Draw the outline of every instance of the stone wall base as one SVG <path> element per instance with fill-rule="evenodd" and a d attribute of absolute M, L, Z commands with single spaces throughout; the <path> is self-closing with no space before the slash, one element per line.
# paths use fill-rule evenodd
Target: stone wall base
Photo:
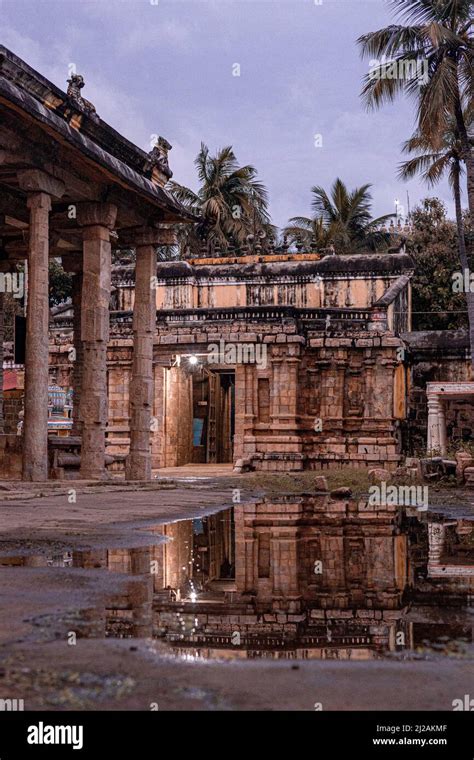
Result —
<path fill-rule="evenodd" d="M 0 434 L 0 480 L 14 480 L 21 479 L 22 469 L 22 437 L 12 434 Z"/>

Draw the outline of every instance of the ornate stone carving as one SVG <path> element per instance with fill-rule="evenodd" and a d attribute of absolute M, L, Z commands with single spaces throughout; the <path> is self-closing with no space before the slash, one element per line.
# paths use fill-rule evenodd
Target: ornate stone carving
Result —
<path fill-rule="evenodd" d="M 79 74 L 72 74 L 70 79 L 67 80 L 68 85 L 67 94 L 69 100 L 77 107 L 86 114 L 98 121 L 99 118 L 96 112 L 95 106 L 81 95 L 81 90 L 85 85 L 83 76 Z"/>
<path fill-rule="evenodd" d="M 148 154 L 148 158 L 145 163 L 144 167 L 144 171 L 147 175 L 151 176 L 155 167 L 159 169 L 167 178 L 171 178 L 173 174 L 169 167 L 168 158 L 168 154 L 172 147 L 170 143 L 164 138 L 161 135 L 152 149 Z"/>
<path fill-rule="evenodd" d="M 77 222 L 80 227 L 95 226 L 102 226 L 110 230 L 113 229 L 116 220 L 117 212 L 117 207 L 109 203 L 103 203 L 85 202 L 77 205 Z"/>

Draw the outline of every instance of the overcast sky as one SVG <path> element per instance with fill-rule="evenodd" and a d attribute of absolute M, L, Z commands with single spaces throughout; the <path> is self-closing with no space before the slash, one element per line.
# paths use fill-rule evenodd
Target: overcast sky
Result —
<path fill-rule="evenodd" d="M 368 114 L 358 94 L 369 63 L 361 60 L 355 41 L 360 34 L 383 27 L 393 21 L 384 0 L 0 0 L 1 42 L 64 90 L 72 63 L 86 79 L 83 95 L 94 103 L 100 116 L 136 144 L 149 151 L 152 134 L 164 135 L 173 146 L 169 161 L 176 181 L 197 189 L 193 161 L 202 140 L 213 150 L 231 143 L 240 162 L 254 165 L 270 193 L 270 207 L 274 222 L 282 227 L 292 215 L 309 215 L 312 185 L 329 187 L 338 175 L 351 188 L 367 182 L 373 183 L 374 215 L 393 212 L 396 197 L 406 207 L 407 189 L 412 207 L 429 192 L 420 182 L 400 183 L 396 177 L 402 142 L 411 135 L 414 122 L 412 102 L 403 99 Z M 434 191 L 453 211 L 449 190 L 445 182 Z"/>

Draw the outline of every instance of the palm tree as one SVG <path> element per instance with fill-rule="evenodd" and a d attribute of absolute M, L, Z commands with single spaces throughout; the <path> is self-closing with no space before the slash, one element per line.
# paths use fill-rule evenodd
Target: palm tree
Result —
<path fill-rule="evenodd" d="M 474 87 L 473 65 L 474 45 L 472 31 L 472 0 L 390 0 L 390 4 L 406 24 L 391 25 L 386 28 L 360 36 L 358 42 L 363 54 L 380 61 L 367 76 L 362 93 L 368 105 L 376 107 L 385 101 L 393 101 L 398 93 L 403 92 L 416 99 L 418 129 L 420 134 L 433 145 L 440 146 L 452 113 L 456 122 L 462 159 L 466 166 L 468 198 L 471 219 L 474 219 L 474 162 L 471 142 L 464 116 L 466 110 L 471 110 Z M 407 76 L 411 63 L 415 63 L 418 76 Z"/>
<path fill-rule="evenodd" d="M 458 246 L 460 259 L 463 270 L 468 269 L 468 265 L 461 197 L 461 188 L 460 179 L 464 171 L 462 163 L 462 147 L 456 120 L 452 117 L 448 123 L 448 128 L 444 131 L 441 143 L 437 141 L 435 145 L 427 139 L 425 135 L 418 131 L 408 140 L 404 144 L 402 149 L 404 153 L 416 155 L 400 165 L 399 178 L 406 180 L 412 179 L 416 175 L 420 173 L 429 186 L 435 186 L 447 173 L 449 183 L 453 192 L 458 236 Z"/>
<path fill-rule="evenodd" d="M 312 187 L 313 198 L 311 206 L 314 212 L 313 218 L 301 217 L 294 217 L 289 220 L 289 226 L 284 230 L 292 241 L 303 240 L 308 243 L 315 237 L 317 247 L 324 248 L 333 243 L 338 253 L 348 253 L 366 250 L 376 251 L 388 247 L 391 235 L 381 227 L 395 215 L 389 214 L 373 220 L 371 213 L 372 197 L 370 191 L 370 183 L 349 191 L 341 179 L 337 178 L 332 187 L 329 196 L 321 186 Z"/>
<path fill-rule="evenodd" d="M 436 140 L 436 147 L 423 133 L 419 131 L 403 144 L 403 152 L 416 155 L 400 165 L 399 177 L 406 180 L 413 178 L 416 174 L 421 174 L 424 180 L 431 186 L 437 184 L 446 174 L 454 196 L 459 256 L 463 273 L 469 270 L 461 197 L 461 186 L 460 179 L 463 173 L 463 166 L 462 157 L 463 151 L 456 119 L 452 116 L 443 134 L 441 142 Z M 468 292 L 466 296 L 467 301 L 470 338 L 470 345 L 474 347 L 474 293 Z M 469 124 L 472 118 L 465 112 L 464 117 L 465 123 Z"/>
<path fill-rule="evenodd" d="M 183 250 L 188 249 L 191 253 L 198 254 L 202 243 L 211 243 L 217 250 L 226 249 L 230 245 L 238 248 L 245 244 L 247 237 L 251 234 L 263 237 L 272 231 L 268 209 L 268 192 L 264 185 L 256 179 L 257 175 L 255 168 L 249 165 L 239 166 L 232 147 L 228 146 L 218 151 L 215 156 L 210 156 L 208 148 L 203 142 L 195 161 L 200 187 L 197 192 L 172 181 L 168 185 L 169 189 L 187 208 L 199 216 L 200 220 L 193 228 L 182 231 L 180 240 Z"/>
<path fill-rule="evenodd" d="M 301 246 L 307 251 L 314 249 L 318 251 L 328 248 L 332 242 L 330 233 L 325 227 L 323 218 L 320 215 L 313 218 L 298 216 L 290 219 L 288 224 L 284 230 L 284 234 L 287 238 L 289 242 Z"/>

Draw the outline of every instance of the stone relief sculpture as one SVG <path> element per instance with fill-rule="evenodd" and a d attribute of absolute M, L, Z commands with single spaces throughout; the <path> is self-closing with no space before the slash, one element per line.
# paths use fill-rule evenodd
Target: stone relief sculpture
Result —
<path fill-rule="evenodd" d="M 99 119 L 94 105 L 86 99 L 82 97 L 81 92 L 85 85 L 85 82 L 83 76 L 79 74 L 72 74 L 69 80 L 67 80 L 68 86 L 67 93 L 68 99 L 82 111 L 93 118 L 97 120 Z"/>

